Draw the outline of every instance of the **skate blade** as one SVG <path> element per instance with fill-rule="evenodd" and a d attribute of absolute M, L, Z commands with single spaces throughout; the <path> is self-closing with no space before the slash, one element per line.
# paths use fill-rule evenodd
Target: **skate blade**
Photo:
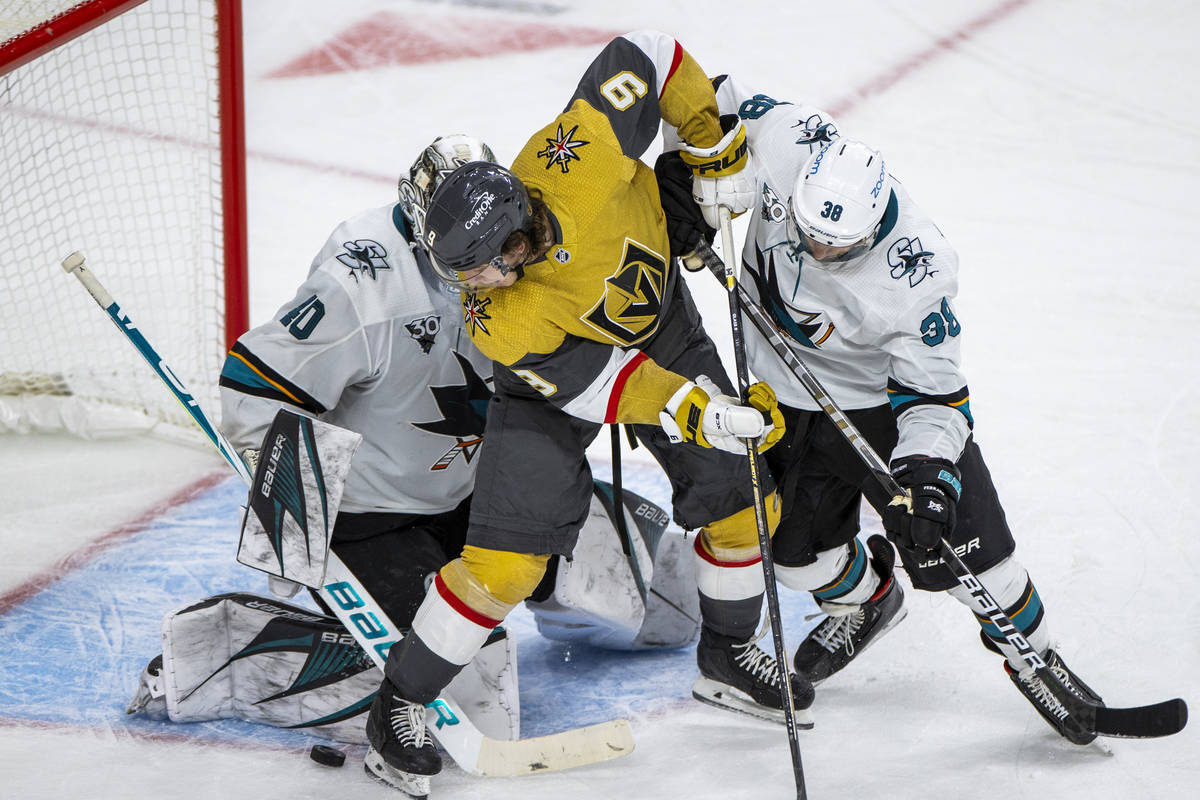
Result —
<path fill-rule="evenodd" d="M 386 763 L 374 748 L 370 746 L 364 759 L 364 771 L 374 779 L 404 793 L 417 800 L 425 800 L 429 796 L 431 781 L 429 776 L 412 774 L 396 770 Z"/>
<path fill-rule="evenodd" d="M 785 724 L 785 715 L 782 709 L 776 709 L 761 705 L 744 693 L 734 687 L 700 676 L 693 685 L 692 695 L 696 700 L 709 705 L 780 724 Z M 814 728 L 814 721 L 811 709 L 794 709 L 794 719 L 797 728 L 807 730 Z"/>

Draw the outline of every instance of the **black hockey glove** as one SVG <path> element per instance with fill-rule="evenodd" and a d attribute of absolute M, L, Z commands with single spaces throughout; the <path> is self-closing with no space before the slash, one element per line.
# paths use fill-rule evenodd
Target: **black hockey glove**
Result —
<path fill-rule="evenodd" d="M 911 503 L 894 503 L 885 509 L 883 522 L 889 538 L 899 546 L 919 555 L 937 548 L 939 541 L 950 536 L 956 522 L 956 505 L 961 495 L 960 475 L 956 465 L 944 459 L 915 456 L 896 459 L 891 465 L 892 475 L 900 485 L 911 493 Z"/>
<path fill-rule="evenodd" d="M 692 173 L 677 151 L 663 153 L 657 160 L 654 168 L 659 189 L 661 205 L 665 213 L 671 258 L 683 256 L 693 251 L 701 237 L 711 246 L 716 230 L 706 223 L 700 207 L 692 197 Z"/>

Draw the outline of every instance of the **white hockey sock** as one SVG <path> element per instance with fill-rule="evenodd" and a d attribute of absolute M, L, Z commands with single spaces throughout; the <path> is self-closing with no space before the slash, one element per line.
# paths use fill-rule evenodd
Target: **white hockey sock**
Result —
<path fill-rule="evenodd" d="M 977 577 L 1032 647 L 1043 657 L 1050 646 L 1048 626 L 1044 621 L 1044 610 L 1039 596 L 1025 568 L 1010 556 L 991 569 L 981 573 Z M 1023 670 L 1026 664 L 1016 648 L 1007 642 L 999 628 L 988 619 L 982 604 L 959 584 L 947 591 L 974 612 L 984 633 L 1003 654 L 1014 669 Z"/>
<path fill-rule="evenodd" d="M 818 553 L 816 562 L 801 567 L 775 566 L 776 578 L 787 587 L 799 591 L 810 591 L 817 601 L 849 605 L 860 604 L 870 598 L 880 586 L 880 578 L 870 564 L 866 551 L 857 538 L 846 545 Z"/>

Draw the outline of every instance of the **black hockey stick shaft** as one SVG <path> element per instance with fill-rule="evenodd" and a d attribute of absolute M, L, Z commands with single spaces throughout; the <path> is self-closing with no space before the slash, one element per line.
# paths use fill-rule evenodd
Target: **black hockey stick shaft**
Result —
<path fill-rule="evenodd" d="M 780 690 L 798 800 L 806 800 L 807 794 L 795 718 L 794 701 L 789 671 L 771 547 L 771 537 L 759 469 L 758 444 L 747 438 L 746 447 L 758 540 L 765 586 L 767 610 L 779 675 Z M 738 284 L 734 265 L 739 257 L 735 251 L 730 210 L 724 206 L 718 206 L 719 226 L 724 260 L 719 259 L 701 238 L 700 246 L 706 251 L 706 261 L 715 274 L 724 279 L 728 294 L 730 323 L 740 403 L 747 404 L 749 384 L 748 361 L 741 313 L 739 309 Z"/>
<path fill-rule="evenodd" d="M 612 494 L 614 523 L 630 568 L 635 586 L 645 608 L 648 601 L 648 591 L 637 558 L 637 554 L 626 519 L 625 512 L 622 470 L 620 424 L 612 423 L 610 429 L 612 468 Z"/>
<path fill-rule="evenodd" d="M 1026 639 L 990 593 L 961 559 L 944 537 L 938 544 L 938 554 L 960 583 L 977 601 L 990 621 L 1001 631 L 1007 641 L 1038 674 L 1070 712 L 1098 733 L 1104 735 L 1141 738 L 1170 735 L 1182 729 L 1187 721 L 1187 708 L 1183 700 L 1177 698 L 1146 706 L 1130 708 L 1112 708 L 1088 704 L 1066 688 Z M 766 341 L 789 368 L 851 446 L 878 482 L 893 498 L 892 503 L 908 504 L 912 501 L 909 495 L 894 479 L 885 463 L 830 396 L 814 373 L 809 369 L 792 344 L 740 284 L 735 287 L 739 306 Z M 704 258 L 704 265 L 720 280 L 725 280 L 724 272 Z"/>

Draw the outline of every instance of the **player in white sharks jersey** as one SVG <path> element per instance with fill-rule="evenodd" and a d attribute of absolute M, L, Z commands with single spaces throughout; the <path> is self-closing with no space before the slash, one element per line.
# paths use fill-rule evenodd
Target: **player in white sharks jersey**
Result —
<path fill-rule="evenodd" d="M 222 370 L 223 430 L 239 452 L 257 450 L 278 409 L 297 410 L 364 434 L 349 473 L 332 537 L 332 548 L 399 628 L 408 629 L 433 574 L 462 550 L 490 392 L 491 364 L 464 335 L 458 294 L 434 276 L 421 248 L 414 251 L 428 195 L 445 174 L 468 161 L 495 161 L 491 149 L 474 137 L 455 135 L 439 138 L 423 151 L 401 183 L 399 201 L 357 214 L 337 226 L 317 255 L 295 295 L 271 319 L 239 337 Z M 275 599 L 240 592 L 205 598 L 167 616 L 162 625 L 164 649 L 143 671 L 128 711 L 183 722 L 233 717 L 353 742 L 365 742 L 364 715 L 380 683 L 374 664 L 336 619 Z M 699 624 L 695 580 L 689 571 L 672 569 L 684 537 L 665 530 L 666 513 L 628 490 L 620 498 L 630 517 L 625 534 L 617 533 L 614 493 L 609 485 L 595 481 L 586 523 L 572 561 L 558 564 L 531 596 L 531 608 L 544 636 L 624 649 L 681 645 L 693 639 Z M 515 644 L 498 628 L 448 690 L 483 732 L 499 739 L 519 735 L 519 698 L 515 684 Z M 628 562 L 636 565 L 650 601 L 643 601 Z M 592 569 L 615 551 L 618 568 Z M 621 547 L 634 547 L 633 558 L 624 559 Z"/>
<path fill-rule="evenodd" d="M 912 493 L 911 507 L 895 506 L 794 375 L 760 336 L 748 336 L 751 371 L 776 389 L 788 432 L 767 455 L 784 507 L 773 545 L 778 580 L 791 588 L 810 591 L 826 615 L 795 652 L 796 671 L 816 683 L 836 672 L 904 616 L 903 595 L 893 573 L 895 552 L 883 537 L 871 537 L 865 549 L 857 538 L 860 497 L 864 495 L 880 513 L 915 589 L 948 592 L 976 613 L 985 646 L 1006 656 L 1005 666 L 1013 683 L 1061 735 L 1082 745 L 1096 736 L 1060 712 L 1061 706 L 933 551 L 941 537 L 947 539 L 1013 620 L 1023 636 L 1076 694 L 1099 701 L 1053 651 L 1040 598 L 1026 570 L 1012 556 L 1015 546 L 988 470 L 974 438 L 967 385 L 960 363 L 962 326 L 952 307 L 958 286 L 958 256 L 942 233 L 889 172 L 881 154 L 861 143 L 841 137 L 826 113 L 743 91 L 733 81 L 717 78 L 721 112 L 736 112 L 743 119 L 757 168 L 759 195 L 742 256 L 745 283 L 780 329 L 802 345 L 805 362 L 878 453 L 889 459 L 895 480 Z"/>

